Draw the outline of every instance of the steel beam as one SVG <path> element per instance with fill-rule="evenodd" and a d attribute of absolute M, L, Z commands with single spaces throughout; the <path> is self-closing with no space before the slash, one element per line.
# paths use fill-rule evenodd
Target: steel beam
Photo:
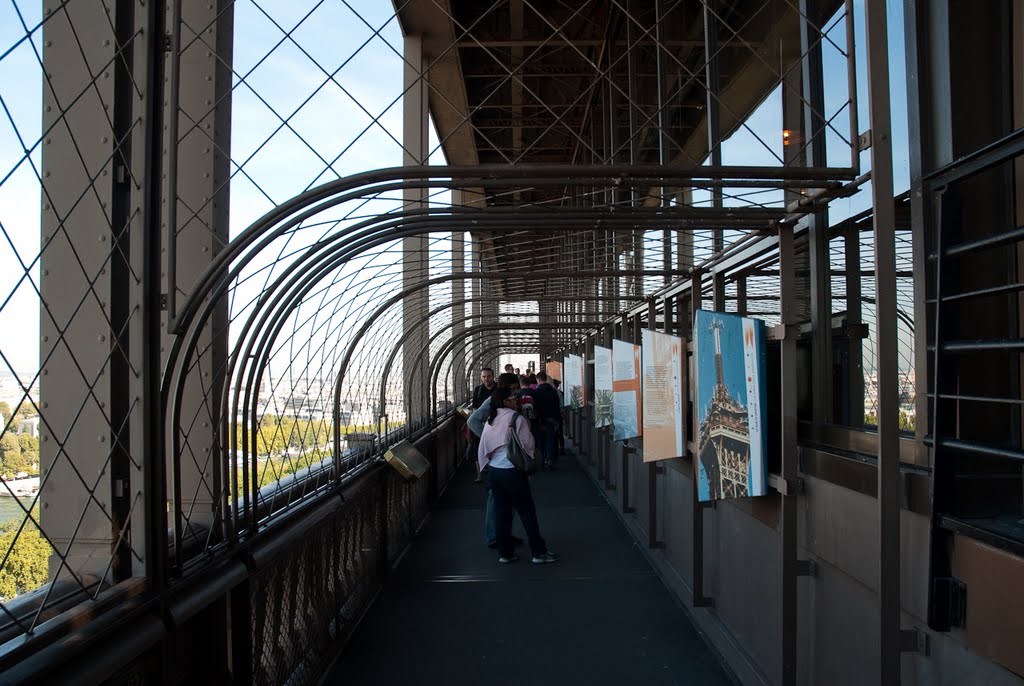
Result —
<path fill-rule="evenodd" d="M 878 586 L 880 609 L 878 682 L 886 686 L 895 686 L 901 682 L 900 589 L 900 485 L 899 462 L 898 342 L 893 184 L 888 48 L 886 7 L 882 3 L 870 2 L 865 5 L 869 105 L 871 134 L 872 186 L 874 217 L 877 364 L 878 374 L 878 490 L 879 566 Z"/>
<path fill-rule="evenodd" d="M 403 166 L 419 166 L 428 164 L 428 113 L 426 61 L 423 54 L 421 36 L 408 34 L 404 39 L 403 70 L 404 79 L 403 104 Z M 425 235 L 420 234 L 402 238 L 403 264 L 403 284 L 406 288 L 427 279 L 429 275 L 427 240 Z M 415 417 L 424 416 L 429 411 L 423 386 L 417 383 L 414 387 L 406 387 L 403 392 L 406 420 L 411 424 Z M 426 309 L 430 294 L 421 290 L 411 291 L 403 306 L 403 320 L 409 322 Z M 405 211 L 427 208 L 427 188 L 404 188 L 403 195 Z M 420 346 L 420 340 L 412 340 L 403 357 L 404 368 L 411 368 L 415 354 Z"/>

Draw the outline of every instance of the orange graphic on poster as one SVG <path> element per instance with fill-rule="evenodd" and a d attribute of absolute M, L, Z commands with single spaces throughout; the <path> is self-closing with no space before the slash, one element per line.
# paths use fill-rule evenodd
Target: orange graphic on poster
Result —
<path fill-rule="evenodd" d="M 685 441 L 683 417 L 683 342 L 681 338 L 652 331 L 643 331 L 643 461 L 648 462 L 685 455 Z"/>
<path fill-rule="evenodd" d="M 562 366 L 562 362 L 550 361 L 546 363 L 545 368 L 546 373 L 550 379 L 555 379 L 564 384 Z"/>
<path fill-rule="evenodd" d="M 641 382 L 641 347 L 624 341 L 613 340 L 612 349 L 612 380 L 613 440 L 622 441 L 637 437 L 642 434 Z"/>

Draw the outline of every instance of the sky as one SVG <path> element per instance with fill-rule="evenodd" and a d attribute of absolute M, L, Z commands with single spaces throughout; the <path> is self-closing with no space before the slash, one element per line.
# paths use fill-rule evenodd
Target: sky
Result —
<path fill-rule="evenodd" d="M 401 35 L 390 2 L 327 0 L 312 2 L 239 0 L 235 6 L 236 41 L 234 48 L 235 89 L 232 101 L 232 144 L 231 231 L 233 235 L 277 204 L 315 185 L 355 172 L 401 164 L 401 106 L 398 102 L 402 89 Z M 32 283 L 38 284 L 39 222 L 40 194 L 38 177 L 42 72 L 35 52 L 43 50 L 41 31 L 33 31 L 29 42 L 23 24 L 34 29 L 40 20 L 40 3 L 15 0 L 0 6 L 0 224 L 0 348 L 6 362 L 0 361 L 0 371 L 34 372 L 38 367 L 38 302 Z M 734 136 L 722 146 L 725 164 L 776 164 L 774 157 L 754 136 L 754 132 L 779 155 L 781 150 L 781 99 L 777 89 Z M 908 157 L 902 2 L 889 0 L 893 135 L 897 193 L 908 186 Z M 826 70 L 826 116 L 834 115 L 846 99 L 845 65 L 839 50 L 845 49 L 845 27 L 832 21 L 824 51 Z M 856 0 L 860 129 L 867 130 L 867 94 L 863 47 L 863 0 Z M 870 188 L 852 198 L 834 202 L 830 209 L 833 222 L 870 206 Z M 829 133 L 829 157 L 848 158 L 834 134 Z M 836 118 L 836 127 L 846 134 L 846 113 Z M 439 241 L 433 249 L 447 253 L 447 245 Z M 870 156 L 862 154 L 862 169 L 868 169 Z M 441 165 L 444 159 L 436 153 L 430 162 Z M 281 42 L 267 60 L 268 49 Z M 393 209 L 394 201 L 378 206 Z M 23 278 L 26 267 L 32 280 Z"/>

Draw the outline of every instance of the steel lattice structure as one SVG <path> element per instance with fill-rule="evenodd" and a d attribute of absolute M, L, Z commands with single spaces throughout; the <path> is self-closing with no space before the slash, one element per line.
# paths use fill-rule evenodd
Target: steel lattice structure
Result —
<path fill-rule="evenodd" d="M 0 604 L 5 637 L 24 637 L 24 655 L 62 633 L 39 631 L 47 619 L 83 601 L 101 604 L 143 586 L 158 599 L 187 584 L 378 466 L 381 448 L 428 434 L 466 398 L 477 370 L 508 352 L 559 355 L 629 317 L 679 321 L 703 303 L 785 325 L 868 327 L 849 353 L 865 367 L 849 379 L 853 429 L 878 416 L 872 212 L 829 220 L 828 204 L 858 196 L 871 174 L 861 163 L 853 2 L 627 0 L 539 3 L 528 0 L 396 0 L 393 6 L 336 0 L 289 3 L 217 0 L 211 3 L 49 0 L 40 8 L 15 0 L 0 16 L 0 236 L 0 315 L 7 330 L 37 307 L 39 322 L 25 320 L 24 337 L 42 340 L 33 356 L 13 336 L 2 339 L 0 369 L 16 391 L 12 410 L 39 416 L 38 493 L 21 504 L 1 551 L 5 565 L 30 536 L 50 552 L 47 572 Z M 914 296 L 908 210 L 895 219 L 902 385 L 913 387 Z M 831 348 L 814 347 L 815 394 L 831 394 Z M 2 418 L 4 435 L 19 431 L 14 416 Z M 795 259 L 784 260 L 785 240 L 794 240 Z M 816 421 L 838 422 L 828 407 Z M 835 83 L 812 82 L 826 70 Z M 783 281 L 795 269 L 795 289 Z"/>

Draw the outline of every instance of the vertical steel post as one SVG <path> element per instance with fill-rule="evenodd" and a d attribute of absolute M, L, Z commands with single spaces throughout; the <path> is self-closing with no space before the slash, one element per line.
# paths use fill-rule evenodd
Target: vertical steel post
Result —
<path fill-rule="evenodd" d="M 403 70 L 404 81 L 403 108 L 403 166 L 426 166 L 428 151 L 428 125 L 425 59 L 423 53 L 421 36 L 409 35 L 404 37 Z M 427 238 L 424 234 L 402 238 L 403 264 L 403 289 L 409 289 L 427 277 Z M 428 405 L 429 391 L 423 384 L 414 384 L 403 389 L 404 407 L 408 427 L 425 418 L 430 409 Z M 428 288 L 418 289 L 403 300 L 403 328 L 409 327 L 426 309 L 429 298 Z M 416 357 L 429 332 L 429 322 L 424 324 L 422 334 L 409 339 L 403 347 L 403 369 L 407 371 L 414 366 Z M 426 208 L 428 188 L 408 188 L 403 190 L 403 201 L 406 211 Z"/>
<path fill-rule="evenodd" d="M 139 24 L 148 36 L 141 64 L 145 69 L 142 94 L 142 124 L 145 134 L 142 155 L 145 184 L 142 194 L 140 215 L 146 225 L 140 237 L 140 256 L 143 266 L 141 277 L 141 329 L 142 395 L 145 409 L 142 425 L 144 529 L 145 572 L 148 588 L 155 594 L 161 594 L 166 587 L 168 554 L 166 537 L 167 521 L 166 445 L 160 383 L 162 370 L 160 273 L 162 264 L 160 229 L 162 219 L 163 169 L 161 134 L 163 127 L 163 102 L 159 95 L 164 79 L 164 57 L 157 37 L 165 35 L 165 2 L 151 2 L 141 11 Z M 165 535 L 151 535 L 155 531 Z"/>
<path fill-rule="evenodd" d="M 812 335 L 812 413 L 815 423 L 831 423 L 833 419 L 831 294 L 830 233 L 827 208 L 809 216 L 810 292 Z M 821 114 L 825 107 L 821 39 L 822 18 L 817 4 L 811 0 L 800 0 L 800 42 L 801 54 L 802 130 L 806 138 L 804 164 L 809 167 L 821 167 L 826 165 L 825 124 Z"/>
<path fill-rule="evenodd" d="M 781 476 L 786 488 L 781 497 L 781 513 L 782 561 L 781 616 L 782 685 L 795 686 L 797 678 L 797 648 L 796 641 L 798 604 L 797 587 L 797 501 L 793 491 L 798 469 L 797 431 L 798 427 L 797 396 L 796 342 L 798 320 L 796 295 L 794 239 L 792 224 L 786 224 L 779 229 L 780 291 L 780 311 L 783 334 L 780 365 L 781 373 Z"/>
<path fill-rule="evenodd" d="M 699 500 L 699 492 L 698 488 L 699 474 L 698 468 L 699 462 L 698 456 L 694 453 L 691 495 L 692 502 L 691 511 L 692 528 L 691 532 L 693 545 L 692 556 L 692 606 L 697 607 L 714 607 L 714 599 L 705 595 L 704 588 L 704 514 L 706 507 Z M 703 274 L 696 269 L 691 275 L 691 311 L 689 321 L 692 328 L 697 310 L 703 309 L 702 290 Z M 692 405 L 693 419 L 692 424 L 695 428 L 699 426 L 697 414 L 697 405 L 695 401 Z"/>
<path fill-rule="evenodd" d="M 658 539 L 657 522 L 657 493 L 658 483 L 657 478 L 664 468 L 656 462 L 651 462 L 646 464 L 648 469 L 648 548 L 655 549 L 664 547 L 664 543 Z M 654 298 L 649 298 L 648 303 L 648 328 L 652 331 L 657 331 L 657 307 Z M 667 333 L 670 320 L 669 308 L 669 301 L 665 299 L 665 333 Z"/>
<path fill-rule="evenodd" d="M 862 288 L 860 234 L 859 230 L 854 224 L 845 231 L 844 242 L 846 273 L 846 322 L 848 329 L 852 330 L 862 322 Z M 848 361 L 846 410 L 848 417 L 848 423 L 851 427 L 860 428 L 864 423 L 864 399 L 863 343 L 861 339 L 852 335 L 847 337 Z M 923 378 L 928 378 L 926 373 Z"/>
<path fill-rule="evenodd" d="M 717 54 L 718 50 L 718 33 L 713 10 L 717 5 L 717 0 L 703 0 L 705 59 L 706 100 L 708 147 L 712 165 L 717 167 L 722 165 L 720 106 L 719 98 L 720 78 Z M 717 268 L 712 275 L 713 301 L 712 308 L 716 311 L 725 311 L 725 293 L 724 274 L 717 273 Z M 719 253 L 724 247 L 724 229 L 713 229 L 713 253 Z M 723 188 L 715 187 L 712 191 L 712 204 L 715 209 L 721 209 L 723 205 Z"/>
<path fill-rule="evenodd" d="M 898 342 L 895 257 L 893 180 L 887 28 L 885 3 L 870 2 L 865 5 L 870 126 L 872 134 L 872 190 L 874 213 L 875 268 L 878 369 L 878 486 L 880 641 L 879 683 L 887 686 L 900 684 L 900 525 L 898 387 Z"/>
<path fill-rule="evenodd" d="M 453 371 L 452 385 L 454 389 L 453 403 L 458 404 L 463 402 L 474 381 L 472 375 L 467 379 L 465 374 L 466 362 L 466 346 L 460 345 L 454 349 L 452 365 Z M 465 232 L 456 231 L 451 234 L 451 273 L 460 273 L 465 271 Z M 465 321 L 465 304 L 458 304 L 452 313 L 452 338 L 459 338 L 464 335 Z M 465 290 L 465 280 L 456 278 L 452 283 L 452 301 L 458 303 L 463 303 L 466 297 Z M 451 193 L 453 207 L 465 206 L 462 189 L 453 189 Z M 543 323 L 543 316 L 539 319 Z"/>

